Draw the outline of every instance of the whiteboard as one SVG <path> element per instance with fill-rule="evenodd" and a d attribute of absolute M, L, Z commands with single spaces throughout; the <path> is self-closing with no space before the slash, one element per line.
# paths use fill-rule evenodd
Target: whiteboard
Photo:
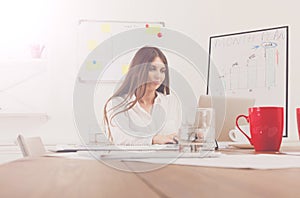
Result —
<path fill-rule="evenodd" d="M 215 69 L 218 73 L 218 77 L 223 83 L 224 87 L 219 89 L 225 89 L 225 96 L 237 96 L 255 98 L 256 100 L 256 106 L 282 106 L 286 108 L 285 117 L 287 121 L 287 117 L 288 85 L 288 26 L 281 27 L 278 27 L 252 31 L 215 36 L 210 37 L 209 52 L 210 56 L 209 67 L 210 72 Z M 213 86 L 215 80 L 208 75 L 208 87 L 207 91 L 209 94 L 209 86 Z M 287 137 L 287 131 L 285 135 Z"/>
<path fill-rule="evenodd" d="M 91 20 L 79 20 L 78 27 L 78 66 L 84 68 L 84 72 L 79 77 L 80 82 L 94 82 L 95 78 L 92 72 L 103 70 L 99 80 L 103 82 L 118 82 L 126 74 L 129 67 L 130 61 L 134 55 L 133 51 L 125 53 L 121 55 L 115 54 L 113 47 L 112 46 L 112 51 L 106 53 L 105 56 L 113 57 L 118 56 L 117 60 L 113 60 L 109 65 L 103 65 L 101 59 L 101 55 L 97 56 L 89 57 L 89 54 L 99 45 L 104 41 L 106 41 L 115 35 L 119 33 L 137 28 L 145 28 L 145 34 L 157 34 L 160 32 L 160 28 L 165 26 L 164 22 L 154 22 L 120 21 L 113 21 Z"/>

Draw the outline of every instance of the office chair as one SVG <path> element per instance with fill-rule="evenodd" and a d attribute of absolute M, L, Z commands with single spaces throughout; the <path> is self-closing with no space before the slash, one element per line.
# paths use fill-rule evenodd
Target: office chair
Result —
<path fill-rule="evenodd" d="M 26 138 L 21 135 L 18 135 L 17 140 L 19 146 L 21 150 L 24 157 L 36 157 L 44 155 L 46 152 L 45 148 L 42 141 L 40 137 L 32 137 Z"/>

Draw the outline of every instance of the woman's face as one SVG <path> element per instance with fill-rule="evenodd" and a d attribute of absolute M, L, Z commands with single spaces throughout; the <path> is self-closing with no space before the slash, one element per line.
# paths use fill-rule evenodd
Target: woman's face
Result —
<path fill-rule="evenodd" d="M 166 68 L 162 60 L 158 57 L 156 57 L 153 62 L 152 62 L 150 66 L 148 75 L 147 90 L 150 91 L 154 91 L 158 88 L 159 88 L 163 81 L 164 81 L 165 77 Z"/>

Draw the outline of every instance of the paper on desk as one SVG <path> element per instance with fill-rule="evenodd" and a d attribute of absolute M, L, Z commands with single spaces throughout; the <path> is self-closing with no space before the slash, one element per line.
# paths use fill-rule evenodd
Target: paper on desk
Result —
<path fill-rule="evenodd" d="M 300 156 L 300 152 L 283 152 L 283 154 L 292 155 L 296 156 Z"/>
<path fill-rule="evenodd" d="M 90 160 L 94 160 L 93 156 L 88 152 L 73 152 L 69 153 L 48 153 L 42 156 L 49 157 L 61 157 L 71 159 L 79 159 Z"/>
<path fill-rule="evenodd" d="M 295 168 L 300 168 L 300 156 L 283 155 L 263 154 L 249 155 L 251 154 L 243 155 L 227 155 L 223 154 L 218 158 L 179 158 L 173 161 L 172 160 L 172 164 L 184 165 L 201 166 L 211 167 L 230 168 L 234 168 L 257 169 L 274 169 Z M 166 161 L 156 158 L 151 158 L 147 159 L 126 159 L 122 161 L 134 161 L 161 164 Z"/>
<path fill-rule="evenodd" d="M 181 153 L 177 151 L 164 151 L 144 152 L 141 151 L 139 152 L 134 152 L 116 151 L 112 151 L 114 152 L 104 153 L 99 155 L 101 159 L 147 159 L 152 158 L 163 159 L 164 163 L 167 159 L 167 161 L 173 160 L 172 161 L 178 158 L 195 158 L 214 157 L 218 157 L 222 154 L 220 153 L 213 152 L 193 153 Z"/>

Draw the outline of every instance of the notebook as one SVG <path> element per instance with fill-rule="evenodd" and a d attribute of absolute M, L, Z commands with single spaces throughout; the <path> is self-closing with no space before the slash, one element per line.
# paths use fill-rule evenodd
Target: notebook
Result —
<path fill-rule="evenodd" d="M 219 141 L 231 141 L 228 135 L 229 131 L 235 127 L 235 121 L 237 116 L 241 114 L 248 115 L 248 109 L 249 107 L 253 107 L 255 103 L 255 99 L 253 98 L 230 97 L 215 96 L 201 95 L 199 99 L 198 106 L 202 108 L 206 108 L 210 107 L 215 109 L 215 113 L 216 117 L 215 119 L 216 125 L 216 139 Z M 240 119 L 239 122 L 240 125 L 247 124 L 246 120 L 244 119 Z"/>

